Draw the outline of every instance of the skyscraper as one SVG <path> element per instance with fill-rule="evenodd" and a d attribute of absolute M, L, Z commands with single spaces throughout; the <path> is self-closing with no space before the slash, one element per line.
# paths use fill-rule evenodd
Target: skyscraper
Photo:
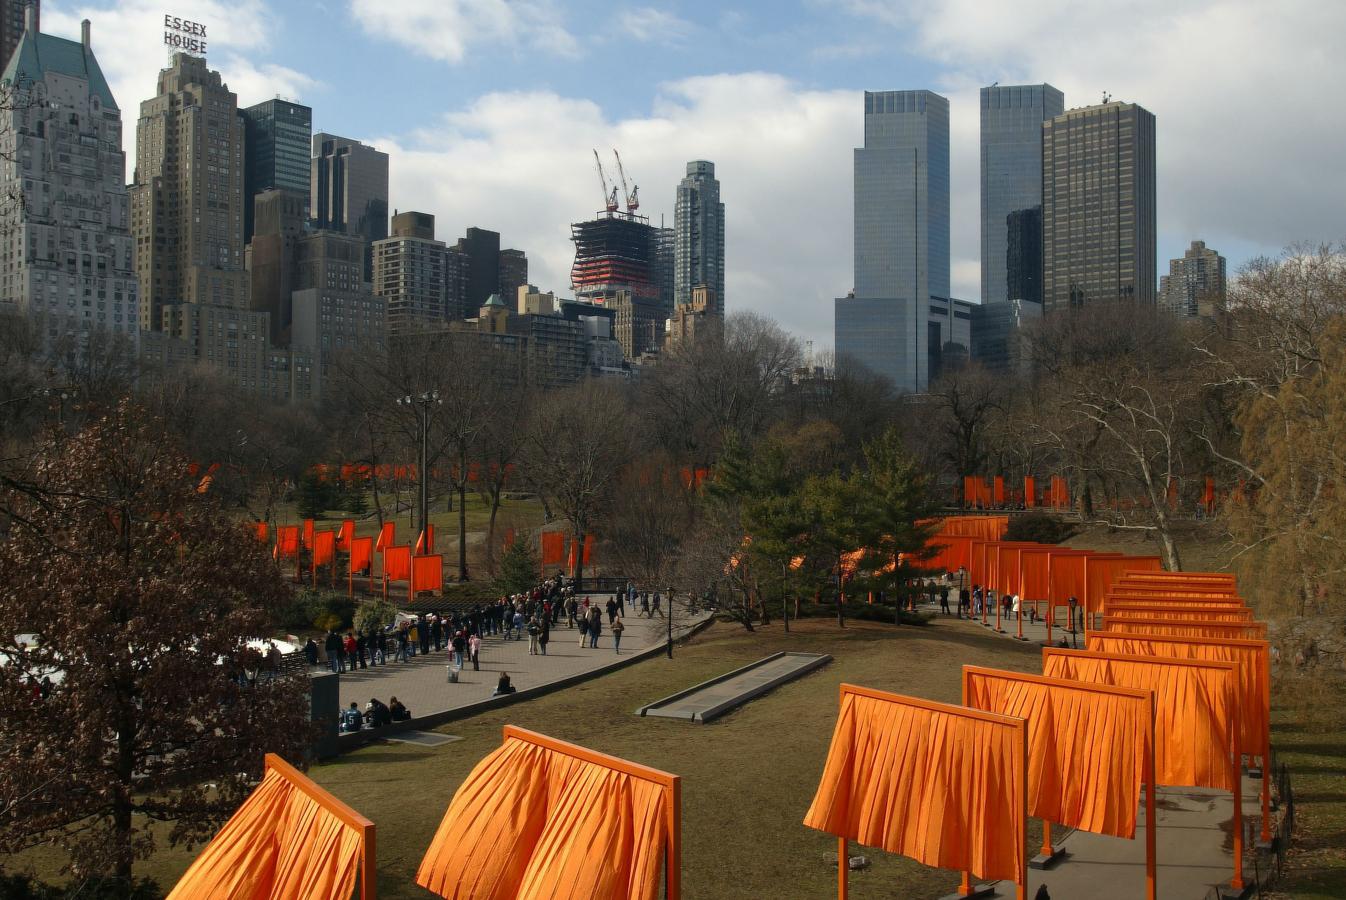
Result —
<path fill-rule="evenodd" d="M 240 110 L 245 126 L 244 242 L 251 242 L 254 232 L 254 198 L 264 190 L 282 189 L 303 194 L 307 205 L 311 181 L 312 110 L 307 106 L 276 98 Z"/>
<path fill-rule="evenodd" d="M 1170 260 L 1170 274 L 1161 277 L 1158 302 L 1160 308 L 1174 315 L 1188 317 L 1209 316 L 1224 308 L 1226 293 L 1226 261 L 1224 257 L 1198 240 L 1194 240 L 1183 257 Z"/>
<path fill-rule="evenodd" d="M 284 189 L 271 189 L 258 194 L 252 201 L 255 211 L 255 233 L 247 251 L 248 270 L 250 283 L 249 308 L 270 313 L 269 339 L 273 344 L 288 345 L 292 319 L 292 293 L 298 287 L 295 263 L 296 242 L 304 235 L 308 193 Z"/>
<path fill-rule="evenodd" d="M 457 240 L 457 249 L 466 255 L 467 265 L 464 303 L 466 311 L 475 311 L 485 304 L 492 294 L 500 294 L 500 236 L 498 232 L 469 226 L 464 237 Z M 526 273 L 522 283 L 527 283 Z"/>
<path fill-rule="evenodd" d="M 498 255 L 498 292 L 502 298 L 507 300 L 507 305 L 514 306 L 517 299 L 518 288 L 528 285 L 528 260 L 525 252 L 517 249 L 502 249 Z"/>
<path fill-rule="evenodd" d="M 662 225 L 654 229 L 654 241 L 653 270 L 655 287 L 664 310 L 665 318 L 671 318 L 674 314 L 675 304 L 676 229 Z"/>
<path fill-rule="evenodd" d="M 674 305 L 690 305 L 694 288 L 703 286 L 708 288 L 706 314 L 723 317 L 725 307 L 725 208 L 720 199 L 720 189 L 713 162 L 698 160 L 687 163 L 686 174 L 677 187 L 675 205 Z"/>
<path fill-rule="evenodd" d="M 1008 244 L 1012 239 L 1006 231 L 1010 215 L 1020 211 L 1040 207 L 1042 192 L 1042 124 L 1064 112 L 1064 95 L 1048 84 L 983 87 L 980 92 L 980 117 L 981 277 L 981 303 L 1010 299 L 1029 299 L 1008 291 Z M 1022 278 L 1025 260 L 1022 256 L 1018 262 Z"/>
<path fill-rule="evenodd" d="M 999 302 L 1006 300 L 1021 300 L 1042 304 L 1042 213 L 1040 204 L 1010 212 L 1006 218 L 1006 239 L 1004 259 L 1005 296 L 991 299 L 983 299 L 983 304 Z"/>
<path fill-rule="evenodd" d="M 930 347 L 941 343 L 941 324 L 929 320 L 932 297 L 948 301 L 950 280 L 949 173 L 949 109 L 947 99 L 926 90 L 864 93 L 865 144 L 854 151 L 854 293 L 835 300 L 835 347 L 838 358 L 862 365 L 890 379 L 899 391 L 918 392 L 927 388 L 930 376 Z"/>
<path fill-rule="evenodd" d="M 33 32 L 40 31 L 40 0 L 0 0 L 0 67 L 4 67 L 12 56 L 25 30 L 26 9 L 30 6 L 34 9 Z"/>
<path fill-rule="evenodd" d="M 1102 301 L 1122 299 L 1149 304 L 1155 303 L 1156 247 L 1156 220 L 1155 115 L 1135 104 L 1112 101 L 1067 112 L 1043 124 L 1043 296 L 1046 313 Z"/>
<path fill-rule="evenodd" d="M 326 133 L 316 133 L 312 138 L 311 211 L 315 227 L 320 230 L 334 230 L 362 236 L 370 245 L 388 236 L 389 187 L 389 159 L 387 154 L 354 140 Z M 372 263 L 367 260 L 365 278 L 372 276 Z"/>
<path fill-rule="evenodd" d="M 160 331 L 163 306 L 183 302 L 245 308 L 249 279 L 244 267 L 243 218 L 243 157 L 244 125 L 237 113 L 237 97 L 203 58 L 176 52 L 169 68 L 160 71 L 157 96 L 142 102 L 137 131 L 137 162 L 131 196 L 132 227 L 137 239 L 135 262 L 141 289 L 141 328 Z"/>
<path fill-rule="evenodd" d="M 361 237 L 330 231 L 317 231 L 298 238 L 295 245 L 296 288 L 292 296 L 291 342 L 294 347 L 303 348 L 316 364 L 311 380 L 311 396 L 315 399 L 331 394 L 333 363 L 343 354 L 383 347 L 386 338 L 385 323 L 387 305 L 382 298 L 374 296 L 362 275 L 366 245 Z"/>
<path fill-rule="evenodd" d="M 384 299 L 386 306 L 386 326 L 388 335 L 408 334 L 428 325 L 437 325 L 445 321 L 446 267 L 446 244 L 434 238 L 434 215 L 418 212 L 401 212 L 393 217 L 393 235 L 375 243 L 373 251 L 374 267 L 373 293 Z"/>
<path fill-rule="evenodd" d="M 123 336 L 134 348 L 139 336 L 137 279 L 134 272 L 120 112 L 91 48 L 90 22 L 83 21 L 81 42 L 39 33 L 34 10 L 0 81 L 13 91 L 12 100 L 0 114 L 0 158 L 17 196 L 0 205 L 0 244 L 8 261 L 0 278 L 0 308 L 11 306 L 35 319 L 46 342 L 71 334 L 85 340 L 96 328 Z"/>

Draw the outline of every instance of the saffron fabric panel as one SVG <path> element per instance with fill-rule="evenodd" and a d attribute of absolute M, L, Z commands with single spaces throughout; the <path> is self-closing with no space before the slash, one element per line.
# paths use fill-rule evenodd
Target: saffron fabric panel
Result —
<path fill-rule="evenodd" d="M 590 566 L 595 539 L 594 535 L 590 534 L 586 534 L 583 541 L 582 556 L 582 564 L 586 566 Z"/>
<path fill-rule="evenodd" d="M 1024 481 L 1024 491 L 1025 507 L 1031 509 L 1037 507 L 1036 480 L 1034 476 L 1025 476 Z"/>
<path fill-rule="evenodd" d="M 895 695 L 891 701 L 845 691 L 822 779 L 803 824 L 914 859 L 929 866 L 970 871 L 982 878 L 1018 881 L 1024 862 L 1024 821 L 1019 799 L 1026 773 L 1021 731 L 1015 726 L 905 703 Z"/>
<path fill-rule="evenodd" d="M 312 550 L 315 530 L 314 519 L 307 519 L 303 521 L 302 544 L 303 548 Z"/>
<path fill-rule="evenodd" d="M 274 770 L 268 771 L 260 784 L 204 849 L 170 893 L 167 900 L 348 900 L 355 886 L 362 842 L 362 836 Z"/>
<path fill-rule="evenodd" d="M 335 558 L 336 532 L 330 531 L 316 532 L 313 538 L 313 567 L 331 563 Z"/>
<path fill-rule="evenodd" d="M 1116 557 L 1094 556 L 1085 558 L 1085 595 L 1081 598 L 1087 612 L 1094 612 L 1102 609 L 1103 598 L 1107 595 L 1114 582 L 1126 572 L 1145 568 L 1161 569 L 1160 557 L 1146 557 L 1128 556 Z"/>
<path fill-rule="evenodd" d="M 259 542 L 265 544 L 269 539 L 269 527 L 267 523 L 263 521 L 253 523 L 252 528 L 255 539 Z"/>
<path fill-rule="evenodd" d="M 1072 596 L 1083 602 L 1085 587 L 1085 574 L 1084 561 L 1086 554 L 1068 551 L 1064 553 L 1050 553 L 1050 600 L 1057 604 L 1064 604 Z"/>
<path fill-rule="evenodd" d="M 1234 623 L 1206 622 L 1180 622 L 1160 620 L 1130 619 L 1117 619 L 1105 614 L 1102 631 L 1123 634 L 1155 634 L 1159 635 L 1262 640 L 1266 638 L 1266 624 L 1259 622 Z"/>
<path fill-rule="evenodd" d="M 541 536 L 541 565 L 546 566 L 560 564 L 565 560 L 565 535 L 560 532 L 544 532 Z"/>
<path fill-rule="evenodd" d="M 443 555 L 429 555 L 413 557 L 411 563 L 411 589 L 413 593 L 422 591 L 443 590 Z"/>
<path fill-rule="evenodd" d="M 418 535 L 415 547 L 415 551 L 416 555 L 429 555 L 434 553 L 434 543 L 435 531 L 433 523 L 429 523 L 423 531 Z"/>
<path fill-rule="evenodd" d="M 363 573 L 372 563 L 374 537 L 361 537 L 351 539 L 349 560 L 350 566 L 351 575 Z"/>
<path fill-rule="evenodd" d="M 1020 554 L 1020 577 L 1021 581 L 1020 592 L 1022 598 L 1026 600 L 1045 600 L 1050 598 L 1049 563 L 1049 550 L 1043 549 L 1024 548 Z"/>
<path fill-rule="evenodd" d="M 417 872 L 416 883 L 438 895 L 455 900 L 548 900 L 636 898 L 654 900 L 662 890 L 660 874 L 667 842 L 667 795 L 660 785 L 515 738 L 509 738 L 474 768 L 453 798 Z"/>
<path fill-rule="evenodd" d="M 410 578 L 413 557 L 411 547 L 407 546 L 387 547 L 383 554 L 383 573 L 388 580 L 399 581 L 404 581 Z"/>
<path fill-rule="evenodd" d="M 395 544 L 395 522 L 387 522 L 382 525 L 374 547 L 376 552 L 381 552 Z"/>
<path fill-rule="evenodd" d="M 342 523 L 337 535 L 336 545 L 336 549 L 342 552 L 349 553 L 351 542 L 354 536 L 354 521 L 350 519 L 345 519 Z"/>
<path fill-rule="evenodd" d="M 1146 619 L 1174 622 L 1200 622 L 1249 623 L 1253 621 L 1252 610 L 1243 607 L 1227 606 L 1194 607 L 1181 605 L 1165 606 L 1119 601 L 1108 599 L 1104 608 L 1105 615 L 1116 620 Z"/>
<path fill-rule="evenodd" d="M 1025 719 L 1028 723 L 1028 810 L 1031 815 L 1088 831 L 1133 839 L 1147 750 L 1150 699 L 1124 693 L 1044 683 L 1041 679 L 1008 672 L 988 672 L 964 667 L 965 706 Z"/>
<path fill-rule="evenodd" d="M 298 555 L 300 544 L 300 533 L 299 526 L 277 526 L 277 543 L 273 555 L 278 559 L 292 558 Z"/>
<path fill-rule="evenodd" d="M 1242 712 L 1239 718 L 1239 742 L 1246 753 L 1261 755 L 1268 739 L 1269 720 L 1268 645 L 1265 641 L 1187 637 L 1120 635 L 1110 633 L 1090 632 L 1087 636 L 1087 649 L 1119 654 L 1205 660 L 1237 663 L 1239 670 L 1239 698 Z"/>
<path fill-rule="evenodd" d="M 1237 668 L 1229 663 L 1208 663 L 1051 648 L 1044 648 L 1043 672 L 1046 676 L 1152 691 L 1155 703 L 1156 782 L 1163 785 L 1205 787 L 1233 791 L 1236 770 L 1231 749 L 1239 712 Z"/>

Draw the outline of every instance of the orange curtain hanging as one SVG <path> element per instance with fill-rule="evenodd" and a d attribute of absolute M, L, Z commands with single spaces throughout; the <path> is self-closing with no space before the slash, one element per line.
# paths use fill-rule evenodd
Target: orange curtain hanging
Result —
<path fill-rule="evenodd" d="M 336 548 L 339 552 L 350 553 L 351 542 L 354 536 L 354 529 L 355 525 L 354 521 L 350 519 L 345 519 L 342 523 L 337 535 Z"/>
<path fill-rule="evenodd" d="M 363 573 L 372 565 L 374 537 L 360 537 L 352 539 L 350 546 L 349 569 L 352 576 Z"/>
<path fill-rule="evenodd" d="M 330 531 L 322 531 L 314 534 L 312 545 L 313 553 L 312 564 L 314 571 L 319 566 L 333 562 L 335 558 L 336 532 Z"/>
<path fill-rule="evenodd" d="M 1172 622 L 1211 622 L 1244 623 L 1253 622 L 1253 613 L 1247 607 L 1206 605 L 1197 606 L 1158 604 L 1122 601 L 1109 597 L 1105 603 L 1105 614 L 1115 620 L 1138 619 L 1149 619 Z"/>
<path fill-rule="evenodd" d="M 674 776 L 506 725 L 504 742 L 475 767 L 455 794 L 417 872 L 416 883 L 437 895 L 454 900 L 618 900 L 622 898 L 653 900 L 664 892 L 672 900 L 680 897 L 680 780 Z"/>
<path fill-rule="evenodd" d="M 1023 720 L 842 684 L 840 712 L 820 783 L 803 823 L 809 827 L 910 857 L 926 865 L 972 872 L 980 877 L 1026 883 L 1025 821 L 1026 761 L 1026 725 Z"/>
<path fill-rule="evenodd" d="M 1037 501 L 1036 480 L 1034 476 L 1025 476 L 1024 481 L 1024 497 L 1025 507 L 1030 509 L 1038 507 Z"/>
<path fill-rule="evenodd" d="M 1085 593 L 1080 599 L 1088 613 L 1102 611 L 1103 599 L 1114 584 L 1125 572 L 1149 569 L 1157 570 L 1162 568 L 1161 559 L 1156 556 L 1096 556 L 1085 557 L 1084 568 Z"/>
<path fill-rule="evenodd" d="M 384 523 L 381 528 L 374 546 L 375 552 L 381 552 L 395 544 L 395 523 L 390 521 Z"/>
<path fill-rule="evenodd" d="M 1028 814 L 1083 830 L 1131 839 L 1134 835 L 1146 757 L 1150 752 L 1151 695 L 1143 691 L 967 666 L 963 667 L 964 706 L 1027 720 L 1028 726 Z"/>
<path fill-rule="evenodd" d="M 423 531 L 418 536 L 415 549 L 415 555 L 426 555 L 433 554 L 434 550 L 435 527 L 433 523 L 429 523 Z"/>
<path fill-rule="evenodd" d="M 541 563 L 542 567 L 561 564 L 565 558 L 565 535 L 560 532 L 543 532 L 541 536 Z"/>
<path fill-rule="evenodd" d="M 314 519 L 305 519 L 303 523 L 302 542 L 303 548 L 311 550 L 313 546 L 313 541 L 315 530 Z"/>
<path fill-rule="evenodd" d="M 1266 624 L 1260 622 L 1226 623 L 1123 618 L 1119 619 L 1105 614 L 1102 628 L 1104 632 L 1124 634 L 1145 634 L 1262 640 L 1266 639 Z"/>
<path fill-rule="evenodd" d="M 589 566 L 591 562 L 595 539 L 594 535 L 590 534 L 586 534 L 583 541 L 582 556 L 582 565 Z"/>
<path fill-rule="evenodd" d="M 392 581 L 407 581 L 411 578 L 412 554 L 412 548 L 408 546 L 387 547 L 383 552 L 383 572 L 386 579 Z"/>
<path fill-rule="evenodd" d="M 300 544 L 300 531 L 299 526 L 278 526 L 276 530 L 277 542 L 273 554 L 277 560 L 282 559 L 293 558 L 298 555 Z"/>
<path fill-rule="evenodd" d="M 374 900 L 374 825 L 275 756 L 269 754 L 264 779 L 198 856 L 168 896 L 168 900 L 347 900 L 360 880 L 362 898 Z"/>
<path fill-rule="evenodd" d="M 1156 715 L 1156 781 L 1161 785 L 1203 787 L 1232 791 L 1236 773 L 1233 750 L 1239 712 L 1237 668 L 1236 664 L 1137 656 L 1055 648 L 1043 648 L 1043 671 L 1046 676 L 1127 687 L 1154 692 Z"/>
<path fill-rule="evenodd" d="M 994 476 L 992 494 L 992 501 L 995 506 L 999 507 L 1003 507 L 1005 503 L 1005 485 L 1003 476 Z"/>
<path fill-rule="evenodd" d="M 259 543 L 267 543 L 269 539 L 269 528 L 267 523 L 263 521 L 258 521 L 252 524 L 252 529 L 254 537 Z"/>
<path fill-rule="evenodd" d="M 411 594 L 425 591 L 443 591 L 443 555 L 423 555 L 413 557 L 411 572 Z"/>

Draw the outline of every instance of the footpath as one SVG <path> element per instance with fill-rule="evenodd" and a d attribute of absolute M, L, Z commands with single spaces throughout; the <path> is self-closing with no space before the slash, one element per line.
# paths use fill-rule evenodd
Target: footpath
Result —
<path fill-rule="evenodd" d="M 459 673 L 457 683 L 451 683 L 447 677 L 453 654 L 446 650 L 417 655 L 405 662 L 390 661 L 387 665 L 349 671 L 339 676 L 339 696 L 342 709 L 354 701 L 362 711 L 372 697 L 387 703 L 394 695 L 408 708 L 415 719 L 474 705 L 490 698 L 502 672 L 507 673 L 517 691 L 526 691 L 584 674 L 597 674 L 637 654 L 665 644 L 668 637 L 668 619 L 656 616 L 652 619 L 632 616 L 623 617 L 624 629 L 619 654 L 615 651 L 606 616 L 596 649 L 580 646 L 579 629 L 567 629 L 564 618 L 551 632 L 546 655 L 529 655 L 529 637 L 507 640 L 498 635 L 485 637 L 479 655 L 480 670 L 474 670 L 469 660 Z M 705 612 L 692 613 L 678 600 L 672 609 L 674 641 L 680 639 L 710 616 Z M 601 607 L 610 595 L 589 595 Z"/>

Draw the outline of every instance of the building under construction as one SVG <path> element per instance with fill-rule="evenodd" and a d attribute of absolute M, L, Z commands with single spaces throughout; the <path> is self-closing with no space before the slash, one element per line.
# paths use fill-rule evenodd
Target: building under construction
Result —
<path fill-rule="evenodd" d="M 647 218 L 633 213 L 610 210 L 598 214 L 595 219 L 572 224 L 571 231 L 576 253 L 571 273 L 571 286 L 577 298 L 600 304 L 610 301 L 618 291 L 627 291 L 639 298 L 657 298 L 661 295 L 656 276 L 657 230 L 650 225 Z"/>

